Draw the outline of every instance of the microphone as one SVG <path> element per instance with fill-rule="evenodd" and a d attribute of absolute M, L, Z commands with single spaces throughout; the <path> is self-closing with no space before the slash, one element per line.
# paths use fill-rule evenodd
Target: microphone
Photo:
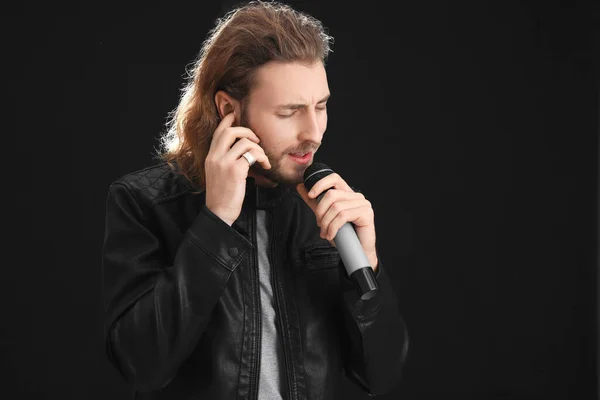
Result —
<path fill-rule="evenodd" d="M 348 275 L 355 283 L 361 300 L 367 300 L 376 295 L 379 290 L 379 286 L 372 268 L 359 240 L 352 223 L 346 222 L 338 231 L 333 241 L 340 254 L 342 260 Z M 309 192 L 316 182 L 334 172 L 326 164 L 316 162 L 310 165 L 304 172 L 304 184 Z M 318 203 L 329 189 L 325 189 L 317 198 Z"/>

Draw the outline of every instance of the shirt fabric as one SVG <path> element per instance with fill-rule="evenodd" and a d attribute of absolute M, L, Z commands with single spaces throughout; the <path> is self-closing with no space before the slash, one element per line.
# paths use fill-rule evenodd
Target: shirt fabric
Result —
<path fill-rule="evenodd" d="M 259 268 L 259 280 L 262 321 L 260 357 L 259 398 L 272 400 L 283 399 L 285 380 L 282 342 L 277 329 L 275 300 L 271 280 L 271 271 L 273 267 L 270 263 L 268 253 L 270 248 L 269 237 L 270 228 L 266 210 L 257 210 L 257 244 Z"/>

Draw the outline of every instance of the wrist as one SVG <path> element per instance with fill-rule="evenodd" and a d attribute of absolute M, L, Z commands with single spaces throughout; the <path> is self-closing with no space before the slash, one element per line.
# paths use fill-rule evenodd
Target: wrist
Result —
<path fill-rule="evenodd" d="M 230 220 L 232 219 L 228 218 L 221 212 L 218 209 L 214 209 L 207 205 L 206 206 L 207 210 L 208 210 L 224 222 L 230 226 L 232 226 L 235 220 Z"/>
<path fill-rule="evenodd" d="M 369 265 L 373 268 L 374 272 L 376 272 L 378 267 L 378 258 L 376 252 L 372 252 L 374 253 L 370 253 L 367 257 L 369 262 Z"/>

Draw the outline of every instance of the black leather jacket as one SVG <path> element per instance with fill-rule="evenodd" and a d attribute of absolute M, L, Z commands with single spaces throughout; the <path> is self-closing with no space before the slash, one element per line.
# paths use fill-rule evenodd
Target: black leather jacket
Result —
<path fill-rule="evenodd" d="M 107 312 L 106 329 L 106 347 L 109 360 L 134 388 L 135 399 L 257 399 L 261 328 L 255 228 L 255 208 L 266 209 L 272 223 L 270 260 L 279 331 L 282 338 L 288 387 L 282 396 L 286 399 L 335 399 L 344 373 L 363 390 L 373 395 L 388 392 L 399 380 L 408 347 L 408 334 L 381 257 L 377 276 L 382 292 L 373 299 L 361 301 L 347 276 L 337 249 L 321 238 L 314 214 L 293 188 L 268 189 L 255 186 L 253 178 L 248 178 L 244 202 L 240 217 L 230 227 L 204 206 L 204 192 L 198 191 L 182 176 L 173 172 L 165 163 L 122 176 L 110 185 L 106 205 L 106 227 L 103 251 L 103 293 Z"/>

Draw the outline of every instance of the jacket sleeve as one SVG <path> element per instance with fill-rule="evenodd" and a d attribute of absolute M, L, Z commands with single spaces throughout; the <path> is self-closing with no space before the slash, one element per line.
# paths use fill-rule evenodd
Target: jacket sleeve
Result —
<path fill-rule="evenodd" d="M 349 279 L 345 273 L 345 268 L 340 268 L 342 272 L 343 303 L 345 327 L 346 334 L 342 336 L 344 363 L 347 377 L 365 391 L 372 396 L 388 393 L 400 379 L 403 366 L 408 353 L 409 337 L 405 322 L 400 313 L 397 300 L 381 259 L 378 253 L 378 267 L 376 277 L 380 287 L 379 294 L 367 300 L 360 300 L 354 282 Z"/>
<path fill-rule="evenodd" d="M 103 294 L 106 311 L 105 337 L 107 354 L 110 361 L 126 380 L 138 391 L 150 391 L 163 387 L 171 381 L 180 365 L 191 353 L 211 317 L 211 313 L 232 273 L 240 262 L 251 250 L 252 244 L 204 206 L 190 227 L 185 233 L 174 257 L 168 262 L 160 234 L 153 226 L 140 202 L 125 183 L 117 182 L 110 185 L 106 202 L 105 236 L 102 251 L 102 264 Z M 229 251 L 233 247 L 238 249 L 237 254 Z"/>

